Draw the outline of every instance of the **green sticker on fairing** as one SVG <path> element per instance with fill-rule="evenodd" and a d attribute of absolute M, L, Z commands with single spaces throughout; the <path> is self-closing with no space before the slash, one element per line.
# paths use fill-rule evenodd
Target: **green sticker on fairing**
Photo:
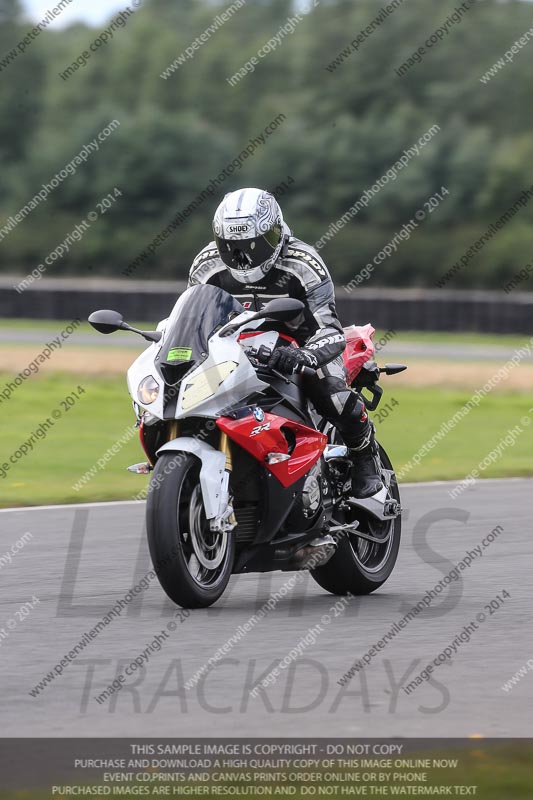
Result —
<path fill-rule="evenodd" d="M 169 350 L 167 357 L 167 361 L 187 361 L 191 360 L 192 352 L 192 348 L 177 347 Z"/>

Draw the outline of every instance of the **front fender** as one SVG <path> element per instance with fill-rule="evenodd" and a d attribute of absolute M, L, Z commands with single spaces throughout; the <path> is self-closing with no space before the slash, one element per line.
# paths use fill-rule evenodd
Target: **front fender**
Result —
<path fill-rule="evenodd" d="M 214 449 L 211 445 L 192 437 L 180 437 L 166 443 L 158 449 L 156 455 L 159 456 L 164 453 L 175 452 L 186 452 L 195 456 L 201 461 L 200 478 L 200 483 L 206 516 L 209 520 L 215 518 L 224 513 L 227 500 L 224 489 L 226 456 L 221 452 Z"/>

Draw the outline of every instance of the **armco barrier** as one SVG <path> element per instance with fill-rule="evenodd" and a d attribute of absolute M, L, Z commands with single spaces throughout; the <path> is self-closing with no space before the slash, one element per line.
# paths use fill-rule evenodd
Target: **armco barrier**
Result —
<path fill-rule="evenodd" d="M 521 292 L 506 293 L 493 291 L 460 291 L 440 289 L 360 289 L 347 296 L 340 286 L 337 292 L 337 308 L 343 324 L 372 322 L 375 327 L 400 330 L 464 331 L 525 334 L 533 335 L 533 293 Z M 155 322 L 167 316 L 176 298 L 184 287 L 184 282 L 89 279 L 58 279 L 44 278 L 19 295 L 13 287 L 21 278 L 13 277 L 0 279 L 0 317 L 10 318 L 57 319 L 66 320 L 77 316 L 85 320 L 91 311 L 101 308 L 110 308 L 120 311 L 125 319 Z"/>

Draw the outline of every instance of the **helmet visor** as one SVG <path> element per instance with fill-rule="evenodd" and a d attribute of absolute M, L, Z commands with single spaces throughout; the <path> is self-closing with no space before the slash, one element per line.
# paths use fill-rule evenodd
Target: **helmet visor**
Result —
<path fill-rule="evenodd" d="M 225 239 L 215 235 L 215 241 L 221 258 L 228 267 L 237 270 L 246 271 L 259 267 L 272 257 L 281 240 L 281 228 L 276 225 L 264 234 L 253 238 L 243 239 Z"/>

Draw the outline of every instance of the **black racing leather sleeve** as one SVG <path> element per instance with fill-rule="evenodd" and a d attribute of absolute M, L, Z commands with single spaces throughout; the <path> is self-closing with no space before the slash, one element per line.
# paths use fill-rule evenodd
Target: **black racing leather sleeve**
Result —
<path fill-rule="evenodd" d="M 312 352 L 317 358 L 319 367 L 337 358 L 345 350 L 346 342 L 344 332 L 336 311 L 333 281 L 329 277 L 320 283 L 313 286 L 306 291 L 306 300 L 309 311 L 313 316 L 318 328 L 306 341 L 305 348 Z"/>

